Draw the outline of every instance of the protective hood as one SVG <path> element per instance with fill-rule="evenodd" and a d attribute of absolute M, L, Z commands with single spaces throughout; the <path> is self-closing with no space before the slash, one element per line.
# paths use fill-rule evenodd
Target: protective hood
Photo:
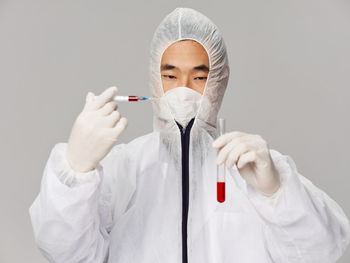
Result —
<path fill-rule="evenodd" d="M 199 125 L 211 133 L 216 126 L 216 120 L 227 85 L 229 77 L 229 70 L 228 59 L 225 45 L 220 32 L 214 23 L 200 12 L 190 8 L 177 8 L 165 17 L 156 29 L 151 43 L 149 77 L 149 85 L 151 89 L 152 96 L 159 99 L 153 100 L 153 111 L 154 115 L 153 124 L 154 131 L 163 131 L 178 130 L 176 123 L 167 106 L 161 104 L 166 103 L 162 98 L 164 95 L 161 78 L 160 65 L 163 53 L 167 48 L 175 42 L 186 39 L 194 40 L 201 44 L 205 49 L 209 58 L 209 67 L 210 69 L 204 91 L 195 121 L 194 126 Z"/>

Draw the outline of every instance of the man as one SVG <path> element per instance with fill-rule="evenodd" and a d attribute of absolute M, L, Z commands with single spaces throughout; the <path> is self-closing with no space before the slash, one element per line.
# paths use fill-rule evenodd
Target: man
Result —
<path fill-rule="evenodd" d="M 299 173 L 292 158 L 269 148 L 267 143 L 261 136 L 237 131 L 229 132 L 217 138 L 216 119 L 229 77 L 229 67 L 225 45 L 218 29 L 207 17 L 190 8 L 177 8 L 165 17 L 156 30 L 151 44 L 150 85 L 153 95 L 154 131 L 125 144 L 114 145 L 127 125 L 127 119 L 120 116 L 116 103 L 111 100 L 118 90 L 111 87 L 98 96 L 88 92 L 84 109 L 75 122 L 68 143 L 59 143 L 53 148 L 45 169 L 40 193 L 29 210 L 37 243 L 43 254 L 52 262 L 196 262 L 200 263 L 227 262 L 251 263 L 290 262 L 334 262 L 341 256 L 349 242 L 349 222 L 341 208 L 328 195 Z M 226 201 L 220 204 L 216 198 L 216 166 L 226 163 Z"/>

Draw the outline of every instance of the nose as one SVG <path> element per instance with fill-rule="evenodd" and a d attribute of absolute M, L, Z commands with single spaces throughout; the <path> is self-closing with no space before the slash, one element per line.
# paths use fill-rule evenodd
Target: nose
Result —
<path fill-rule="evenodd" d="M 187 76 L 182 76 L 182 77 L 178 83 L 178 86 L 180 87 L 184 87 L 193 88 L 189 86 L 192 84 L 190 84 L 189 77 Z"/>

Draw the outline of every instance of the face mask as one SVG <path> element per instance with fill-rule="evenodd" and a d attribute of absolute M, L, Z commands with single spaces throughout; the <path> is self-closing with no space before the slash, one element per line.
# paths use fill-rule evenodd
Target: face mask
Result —
<path fill-rule="evenodd" d="M 184 128 L 185 128 L 192 118 L 196 116 L 202 96 L 202 94 L 192 89 L 185 87 L 176 87 L 165 92 L 165 97 L 168 103 L 171 112 L 175 120 Z"/>

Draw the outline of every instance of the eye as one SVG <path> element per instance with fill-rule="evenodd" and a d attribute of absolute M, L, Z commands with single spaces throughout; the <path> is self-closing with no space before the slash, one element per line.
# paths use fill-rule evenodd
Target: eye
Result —
<path fill-rule="evenodd" d="M 205 80 L 208 78 L 206 77 L 197 77 L 194 79 Z"/>
<path fill-rule="evenodd" d="M 176 79 L 176 77 L 172 75 L 162 75 L 163 77 L 171 79 Z"/>

